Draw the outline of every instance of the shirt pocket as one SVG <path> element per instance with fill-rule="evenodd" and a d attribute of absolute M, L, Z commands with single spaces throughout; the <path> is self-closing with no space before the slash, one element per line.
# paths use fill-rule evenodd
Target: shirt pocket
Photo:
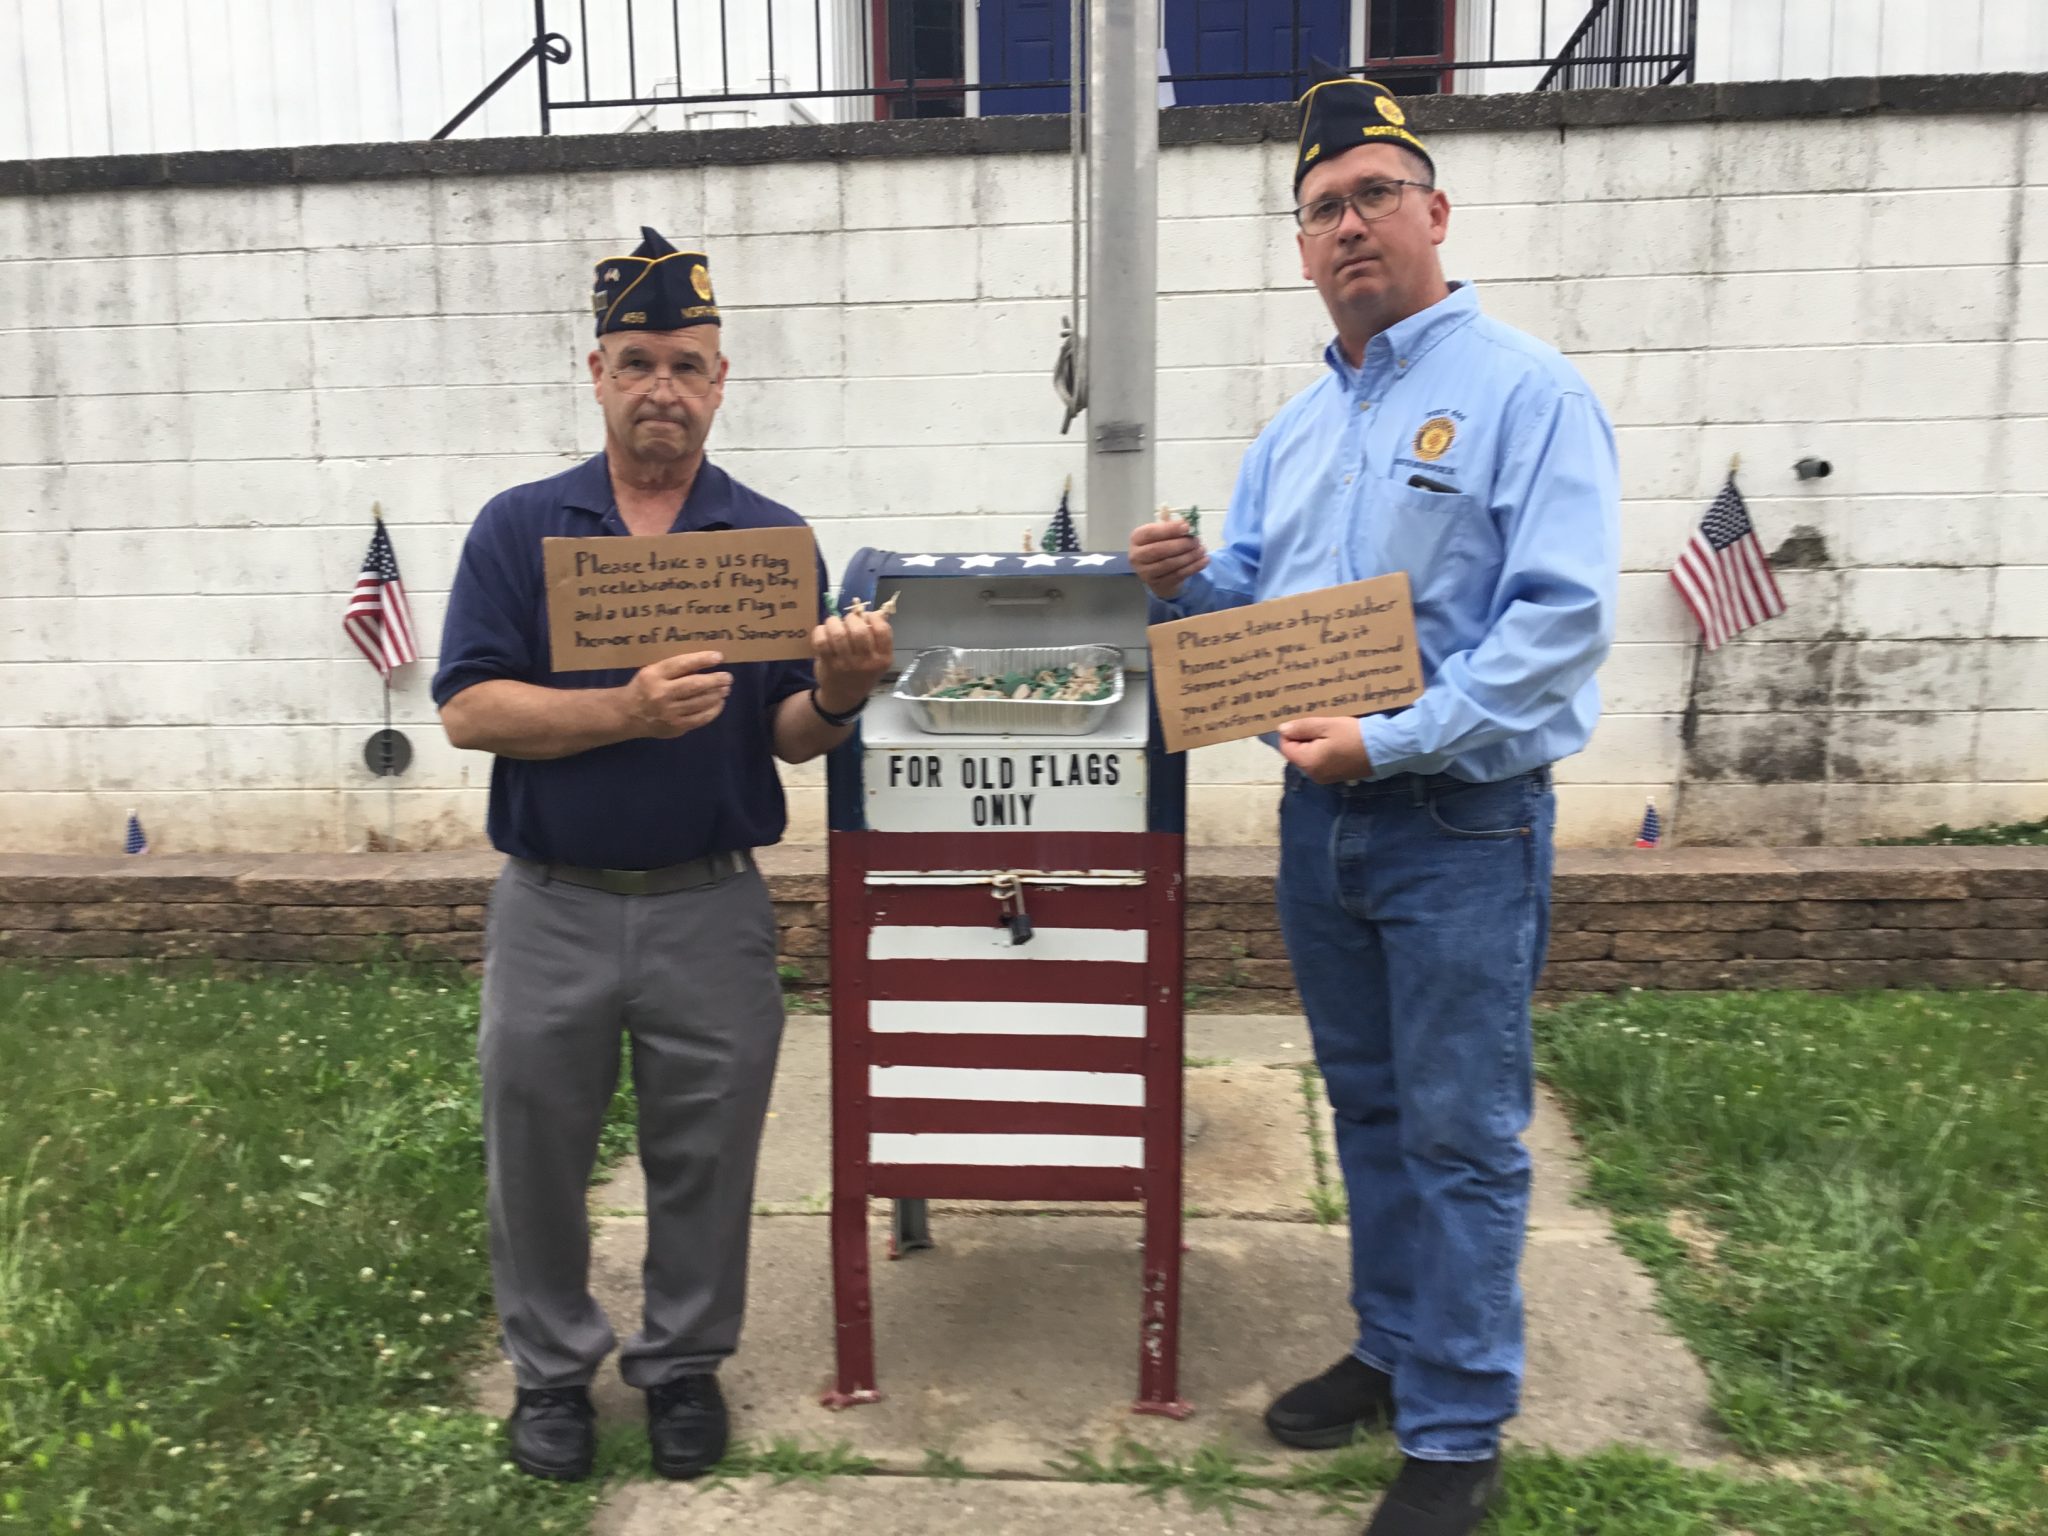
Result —
<path fill-rule="evenodd" d="M 1438 492 L 1385 480 L 1377 483 L 1370 518 L 1372 540 L 1381 574 L 1400 570 L 1408 574 L 1414 601 L 1420 608 L 1454 589 L 1497 537 L 1484 504 L 1476 497 L 1462 493 Z"/>

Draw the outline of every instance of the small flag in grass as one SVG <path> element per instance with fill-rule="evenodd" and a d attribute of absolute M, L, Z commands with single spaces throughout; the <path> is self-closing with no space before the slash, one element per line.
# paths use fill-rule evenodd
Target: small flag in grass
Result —
<path fill-rule="evenodd" d="M 1634 846 L 1639 849 L 1655 849 L 1661 844 L 1661 822 L 1653 801 L 1646 802 L 1646 809 Z"/>
<path fill-rule="evenodd" d="M 127 815 L 124 843 L 124 850 L 127 855 L 138 855 L 147 853 L 149 845 L 137 813 L 132 808 Z"/>

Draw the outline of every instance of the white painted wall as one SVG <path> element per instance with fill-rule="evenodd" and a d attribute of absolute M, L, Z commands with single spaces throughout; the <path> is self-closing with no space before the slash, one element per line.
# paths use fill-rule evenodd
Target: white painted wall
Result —
<path fill-rule="evenodd" d="M 864 542 L 905 550 L 1015 548 L 1083 466 L 1048 385 L 1067 261 L 1065 158 L 1020 155 L 1 199 L 0 205 L 0 849 L 112 849 L 131 804 L 162 848 L 353 848 L 390 817 L 408 846 L 474 842 L 488 763 L 447 748 L 431 720 L 424 663 L 401 679 L 395 710 L 420 750 L 414 771 L 387 796 L 359 760 L 382 697 L 337 622 L 380 502 L 430 640 L 466 524 L 487 496 L 594 449 L 598 422 L 579 379 L 589 264 L 644 220 L 709 244 L 736 374 L 715 444 L 721 463 L 814 519 L 834 565 Z M 1446 258 L 1493 312 L 1571 351 L 1619 423 L 1626 508 L 1621 642 L 1603 675 L 1609 710 L 1592 750 L 1561 769 L 1564 836 L 1577 843 L 1625 842 L 1649 793 L 1671 810 L 1690 623 L 1663 574 L 1735 453 L 1768 547 L 1804 527 L 1824 539 L 1830 565 L 1782 576 L 1792 612 L 1725 654 L 1710 673 L 1701 750 L 1732 774 L 1806 772 L 1812 781 L 1690 787 L 1676 817 L 1680 835 L 1785 843 L 2048 813 L 2048 114 L 1440 135 L 1435 151 L 1457 208 Z M 1159 473 L 1163 500 L 1222 508 L 1244 445 L 1285 399 L 1315 377 L 1326 326 L 1285 234 L 1286 146 L 1206 146 L 1162 153 Z M 1194 832 L 1212 842 L 1269 838 L 1274 760 L 1253 744 L 1200 753 L 1194 764 Z M 1833 478 L 1801 486 L 1789 466 L 1808 453 L 1834 461 Z M 820 795 L 803 789 L 796 835 L 817 835 Z"/>
<path fill-rule="evenodd" d="M 428 138 L 527 45 L 533 26 L 529 0 L 0 0 L 0 160 Z M 570 37 L 576 56 L 550 73 L 557 100 L 603 100 L 633 95 L 856 88 L 866 83 L 872 39 L 866 0 L 672 0 L 547 0 L 547 26 Z M 2048 69 L 2048 4 L 2041 0 L 1700 0 L 1700 81 Z M 553 132 L 611 132 L 853 120 L 873 116 L 869 97 L 802 102 L 741 102 L 558 111 Z M 1457 54 L 1465 59 L 1553 56 L 1586 12 L 1582 0 L 1468 0 L 1458 7 Z M 539 131 L 532 65 L 457 132 L 465 138 Z M 1541 69 L 1461 71 L 1461 93 L 1531 90 Z M 1355 0 L 1354 53 L 1362 46 L 1366 0 Z M 966 59 L 971 78 L 977 64 L 971 4 Z"/>
<path fill-rule="evenodd" d="M 528 46 L 534 26 L 530 0 L 0 0 L 0 160 L 429 138 Z M 699 0 L 547 0 L 547 25 L 570 39 L 575 56 L 551 72 L 551 92 L 562 101 L 742 90 L 834 89 L 866 81 L 860 0 L 785 0 L 735 0 L 725 8 Z M 873 115 L 867 98 L 802 104 L 765 102 L 561 111 L 552 123 L 555 133 L 750 126 Z M 534 65 L 530 65 L 457 132 L 464 138 L 540 132 Z M 634 39 L 631 77 L 626 39 L 629 16 Z M 774 19 L 772 80 L 769 26 Z M 582 47 L 586 17 L 591 47 Z"/>

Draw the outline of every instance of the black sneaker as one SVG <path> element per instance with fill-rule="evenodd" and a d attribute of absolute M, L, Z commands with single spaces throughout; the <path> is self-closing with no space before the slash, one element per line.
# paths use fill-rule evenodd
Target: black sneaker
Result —
<path fill-rule="evenodd" d="M 1392 1377 L 1349 1354 L 1322 1374 L 1301 1383 L 1279 1396 L 1268 1409 L 1264 1419 L 1269 1432 L 1283 1444 L 1300 1449 L 1335 1449 L 1351 1443 L 1360 1433 L 1390 1424 L 1394 1410 Z"/>
<path fill-rule="evenodd" d="M 728 1412 L 715 1373 L 700 1373 L 680 1377 L 647 1390 L 648 1432 L 654 1470 L 669 1479 L 690 1479 L 708 1471 L 725 1456 L 729 1433 Z"/>
<path fill-rule="evenodd" d="M 509 1453 L 514 1464 L 530 1475 L 551 1480 L 580 1481 L 591 1475 L 596 1449 L 595 1410 L 586 1387 L 519 1389 L 515 1408 L 506 1421 Z"/>
<path fill-rule="evenodd" d="M 1498 1456 L 1479 1462 L 1441 1462 L 1407 1458 L 1365 1532 L 1365 1536 L 1465 1536 L 1480 1526 L 1502 1485 Z"/>

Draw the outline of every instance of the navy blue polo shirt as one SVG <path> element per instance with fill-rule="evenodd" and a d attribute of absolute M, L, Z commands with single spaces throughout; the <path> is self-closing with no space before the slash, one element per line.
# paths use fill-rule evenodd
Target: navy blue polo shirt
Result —
<path fill-rule="evenodd" d="M 634 739 L 547 761 L 494 758 L 487 829 L 492 845 L 509 856 L 601 868 L 656 869 L 709 854 L 774 844 L 786 829 L 786 806 L 772 755 L 772 713 L 782 700 L 813 686 L 813 668 L 808 661 L 728 663 L 734 686 L 717 720 L 673 740 Z M 543 573 L 542 539 L 628 534 L 614 500 L 604 453 L 560 474 L 505 491 L 486 504 L 469 532 L 453 584 L 432 693 L 437 707 L 473 684 L 500 678 L 558 688 L 611 688 L 627 683 L 634 670 L 551 671 Z M 670 532 L 805 525 L 795 512 L 752 491 L 708 461 L 702 465 Z"/>

